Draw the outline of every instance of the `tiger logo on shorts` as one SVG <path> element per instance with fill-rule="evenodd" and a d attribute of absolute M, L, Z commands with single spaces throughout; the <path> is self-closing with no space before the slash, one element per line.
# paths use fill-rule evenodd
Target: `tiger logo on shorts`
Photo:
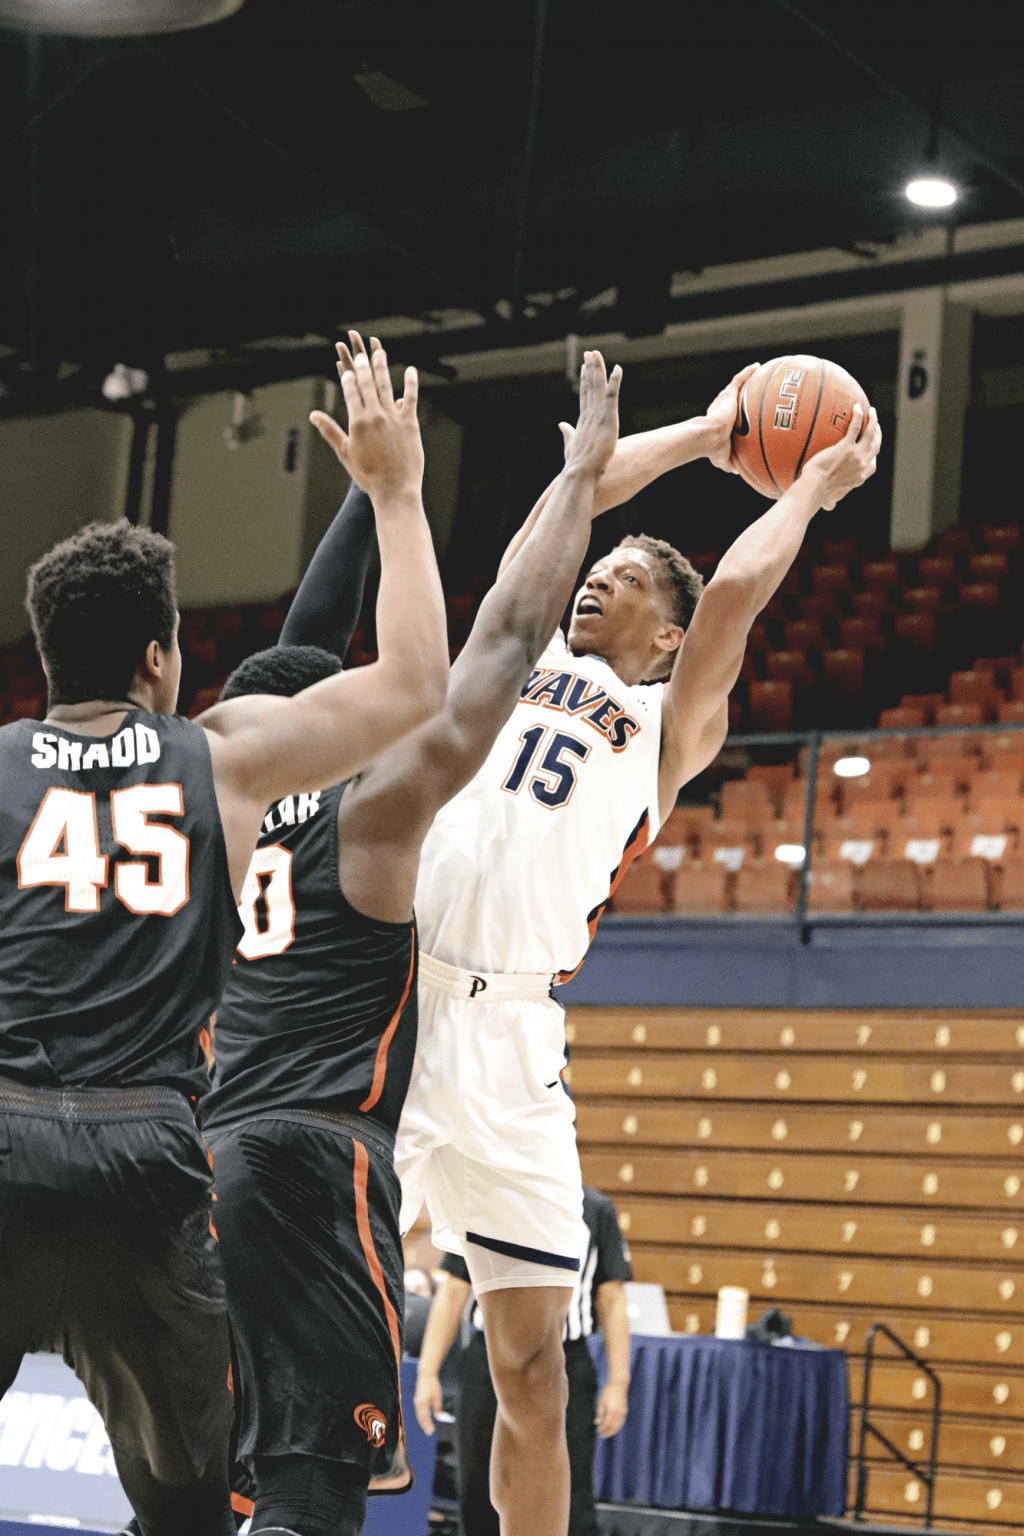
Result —
<path fill-rule="evenodd" d="M 354 1411 L 354 1418 L 358 1425 L 365 1431 L 368 1441 L 375 1447 L 382 1447 L 385 1441 L 387 1426 L 386 1416 L 371 1403 L 364 1403 L 357 1406 Z"/>

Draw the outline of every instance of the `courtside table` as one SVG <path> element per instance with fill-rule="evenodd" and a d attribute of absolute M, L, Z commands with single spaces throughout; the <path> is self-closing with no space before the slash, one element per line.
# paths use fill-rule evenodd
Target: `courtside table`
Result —
<path fill-rule="evenodd" d="M 633 1337 L 628 1417 L 622 1430 L 609 1440 L 598 1440 L 595 1461 L 595 1495 L 600 1502 L 640 1504 L 670 1509 L 711 1509 L 777 1516 L 841 1516 L 846 1502 L 849 1411 L 845 1352 L 838 1350 L 812 1350 L 701 1336 Z M 602 1387 L 608 1373 L 602 1338 L 596 1333 L 588 1340 Z"/>

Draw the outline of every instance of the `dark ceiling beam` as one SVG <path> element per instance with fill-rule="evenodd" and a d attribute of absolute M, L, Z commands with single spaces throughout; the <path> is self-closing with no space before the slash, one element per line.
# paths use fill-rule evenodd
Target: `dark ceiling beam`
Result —
<path fill-rule="evenodd" d="M 816 34 L 831 47 L 873 80 L 877 86 L 895 98 L 916 108 L 926 115 L 931 130 L 933 125 L 944 129 L 960 141 L 995 177 L 1024 200 L 1024 183 L 992 156 L 965 131 L 947 117 L 937 118 L 933 101 L 925 102 L 893 81 L 818 22 L 810 17 L 790 0 L 775 0 L 776 6 Z"/>
<path fill-rule="evenodd" d="M 181 83 L 255 140 L 303 180 L 330 205 L 339 207 L 339 193 L 316 173 L 254 123 L 239 113 L 211 91 L 161 49 L 150 43 L 144 43 L 144 49 Z M 500 322 L 494 313 L 424 261 L 383 223 L 378 215 L 346 191 L 343 204 L 356 213 L 398 254 L 449 297 L 459 307 L 477 314 L 487 323 Z"/>
<path fill-rule="evenodd" d="M 511 305 L 512 325 L 518 325 L 522 318 L 524 295 L 524 270 L 526 244 L 535 173 L 537 140 L 549 4 L 547 0 L 534 0 L 534 44 L 526 136 L 520 173 L 520 190 L 516 226 Z"/>
<path fill-rule="evenodd" d="M 650 317 L 649 335 L 658 333 L 665 324 L 691 323 L 889 294 L 1024 273 L 1024 244 L 893 263 L 872 263 L 850 270 L 686 294 L 631 307 L 628 312 L 617 306 L 576 314 L 568 322 L 564 312 L 524 320 L 516 337 L 517 348 L 564 340 L 568 330 L 578 335 L 642 334 Z M 334 378 L 336 360 L 332 346 L 325 343 L 285 351 L 253 350 L 247 354 L 215 358 L 208 364 L 168 373 L 163 384 L 168 396 L 176 401 L 227 390 L 249 391 L 273 383 L 309 377 Z M 391 363 L 412 363 L 436 376 L 452 377 L 454 371 L 443 360 L 510 347 L 507 327 L 477 326 L 458 330 L 414 333 L 386 339 Z M 81 372 L 33 404 L 15 392 L 0 400 L 0 417 L 53 411 L 83 404 L 104 405 L 96 380 Z M 6 369 L 5 376 L 15 385 L 17 369 Z M 139 408 L 140 399 L 118 408 Z"/>

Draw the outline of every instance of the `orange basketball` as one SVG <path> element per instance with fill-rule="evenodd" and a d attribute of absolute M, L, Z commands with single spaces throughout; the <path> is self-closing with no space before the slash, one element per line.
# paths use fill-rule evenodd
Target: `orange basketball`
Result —
<path fill-rule="evenodd" d="M 742 388 L 732 446 L 743 476 L 753 488 L 774 500 L 794 484 L 808 458 L 842 438 L 850 425 L 854 403 L 861 403 L 866 421 L 869 405 L 863 389 L 849 373 L 831 361 L 805 355 L 779 357 L 759 367 Z"/>

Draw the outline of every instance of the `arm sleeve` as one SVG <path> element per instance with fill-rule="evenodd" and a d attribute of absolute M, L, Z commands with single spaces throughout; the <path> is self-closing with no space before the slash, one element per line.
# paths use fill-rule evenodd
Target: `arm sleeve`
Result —
<path fill-rule="evenodd" d="M 614 1207 L 608 1199 L 602 1196 L 595 1212 L 596 1220 L 596 1244 L 598 1251 L 598 1259 L 594 1276 L 594 1290 L 607 1281 L 629 1281 L 633 1279 L 631 1266 L 624 1244 Z"/>
<path fill-rule="evenodd" d="M 281 632 L 279 645 L 316 645 L 344 659 L 359 617 L 374 535 L 374 515 L 370 497 L 353 482 L 342 506 L 314 554 L 293 601 Z"/>

